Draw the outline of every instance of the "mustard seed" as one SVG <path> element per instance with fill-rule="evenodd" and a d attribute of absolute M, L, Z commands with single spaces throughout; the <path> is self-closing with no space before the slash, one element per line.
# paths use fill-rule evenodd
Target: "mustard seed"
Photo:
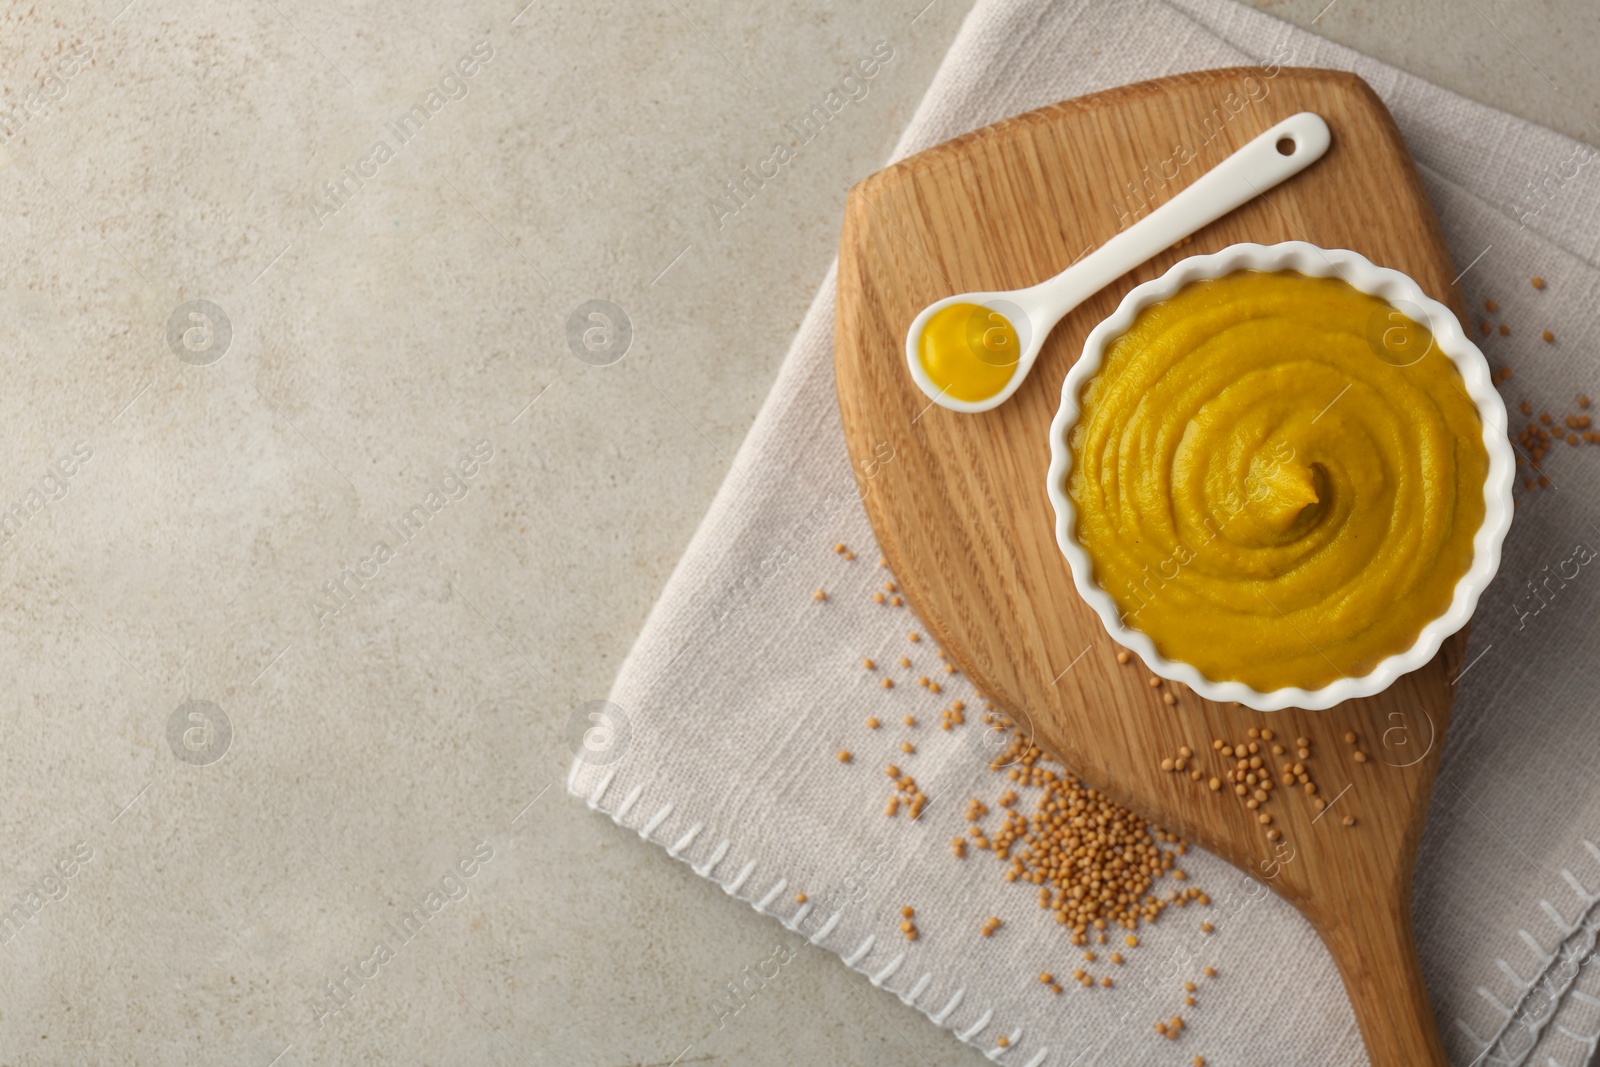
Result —
<path fill-rule="evenodd" d="M 837 753 L 837 758 L 840 763 L 849 763 L 852 759 L 852 754 L 846 750 L 842 750 Z"/>

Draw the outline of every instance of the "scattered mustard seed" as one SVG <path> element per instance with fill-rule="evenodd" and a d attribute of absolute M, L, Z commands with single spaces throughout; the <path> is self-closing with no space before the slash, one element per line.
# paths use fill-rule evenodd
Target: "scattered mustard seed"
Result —
<path fill-rule="evenodd" d="M 847 750 L 840 750 L 837 755 L 837 758 L 840 763 L 849 763 L 852 759 L 852 754 Z"/>
<path fill-rule="evenodd" d="M 801 904 L 807 903 L 808 897 L 806 893 L 801 892 L 796 894 L 795 899 L 796 903 Z"/>
<path fill-rule="evenodd" d="M 1532 286 L 1537 290 L 1543 290 L 1547 284 L 1541 276 L 1536 276 L 1531 279 Z"/>

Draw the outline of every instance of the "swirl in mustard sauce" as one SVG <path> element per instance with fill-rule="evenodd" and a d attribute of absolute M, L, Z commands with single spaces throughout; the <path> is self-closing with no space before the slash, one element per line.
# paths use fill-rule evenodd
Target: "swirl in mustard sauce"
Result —
<path fill-rule="evenodd" d="M 1093 563 L 1095 578 L 1117 604 L 1124 624 L 1149 636 L 1163 656 L 1192 665 L 1211 681 L 1237 680 L 1259 690 L 1321 687 L 1341 677 L 1367 675 L 1380 660 L 1409 648 L 1427 624 L 1448 610 L 1457 582 L 1471 566 L 1474 536 L 1484 520 L 1488 459 L 1481 420 L 1456 368 L 1424 327 L 1342 281 L 1282 272 L 1243 271 L 1190 285 L 1138 314 L 1128 331 L 1109 344 L 1100 371 L 1082 389 L 1068 489 L 1077 511 L 1076 536 Z"/>

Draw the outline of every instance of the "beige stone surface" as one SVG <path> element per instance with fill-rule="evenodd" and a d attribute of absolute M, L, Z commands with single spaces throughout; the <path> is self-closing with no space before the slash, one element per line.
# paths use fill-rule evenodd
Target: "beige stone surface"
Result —
<path fill-rule="evenodd" d="M 0 770 L 0 908 L 22 916 L 0 926 L 0 1063 L 852 1064 L 976 1064 L 978 1055 L 822 953 L 803 954 L 747 1009 L 719 1024 L 708 1001 L 746 966 L 766 959 L 783 931 L 563 794 L 571 711 L 601 696 L 722 477 L 832 256 L 844 189 L 883 161 L 961 22 L 964 2 L 758 5 L 724 0 L 326 5 L 290 0 L 219 4 L 113 0 L 0 10 L 0 307 L 5 376 L 0 395 L 0 667 L 6 680 Z M 1597 31 L 1585 0 L 1428 5 L 1392 0 L 1285 1 L 1258 5 L 1491 104 L 1591 140 Z M 847 108 L 736 212 L 714 206 L 725 184 L 769 157 L 789 118 L 883 40 L 894 57 Z M 632 329 L 625 359 L 581 361 L 568 348 L 569 316 L 595 298 L 621 307 Z"/>

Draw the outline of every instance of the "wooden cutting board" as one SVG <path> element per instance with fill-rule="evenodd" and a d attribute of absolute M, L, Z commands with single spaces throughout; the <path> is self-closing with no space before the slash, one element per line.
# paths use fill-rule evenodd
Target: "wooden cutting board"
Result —
<path fill-rule="evenodd" d="M 1054 516 L 1046 494 L 1050 426 L 1065 376 L 1089 332 L 1136 285 L 1164 273 L 1176 260 L 1236 243 L 1299 240 L 1353 251 L 1412 276 L 1429 295 L 1463 313 L 1443 237 L 1397 127 L 1376 94 L 1357 76 L 1336 71 L 1239 68 L 1176 76 L 1103 92 L 1022 115 L 922 152 L 859 183 L 847 199 L 838 273 L 836 364 L 839 401 L 851 458 L 864 470 L 884 441 L 895 449 L 894 472 L 874 479 L 864 504 L 898 582 L 930 632 L 976 684 L 1066 766 L 1119 802 L 1250 871 L 1298 908 L 1319 932 L 1338 963 L 1374 1067 L 1447 1064 L 1414 950 L 1410 913 L 1411 873 L 1465 645 L 1465 631 L 1448 640 L 1435 660 L 1375 697 L 1324 710 L 1265 713 L 1207 702 L 1180 685 L 1152 689 L 1137 658 L 1124 667 L 1096 615 L 1079 598 L 1054 536 Z M 904 364 L 904 336 L 919 309 L 951 293 L 1028 286 L 1056 273 L 1150 208 L 1160 204 L 1271 125 L 1303 109 L 1318 112 L 1332 128 L 1332 148 L 1313 166 L 1109 286 L 1060 322 L 1028 380 L 1010 401 L 989 414 L 959 414 L 928 404 Z M 1330 806 L 1320 815 L 1299 787 L 1278 789 L 1268 807 L 1283 838 L 1273 843 L 1241 798 L 1158 765 L 1188 744 L 1207 778 L 1223 769 L 1212 739 L 1243 742 L 1250 727 L 1270 727 L 1278 740 L 1311 739 L 1311 773 Z M 1347 730 L 1371 759 L 1358 763 Z"/>

